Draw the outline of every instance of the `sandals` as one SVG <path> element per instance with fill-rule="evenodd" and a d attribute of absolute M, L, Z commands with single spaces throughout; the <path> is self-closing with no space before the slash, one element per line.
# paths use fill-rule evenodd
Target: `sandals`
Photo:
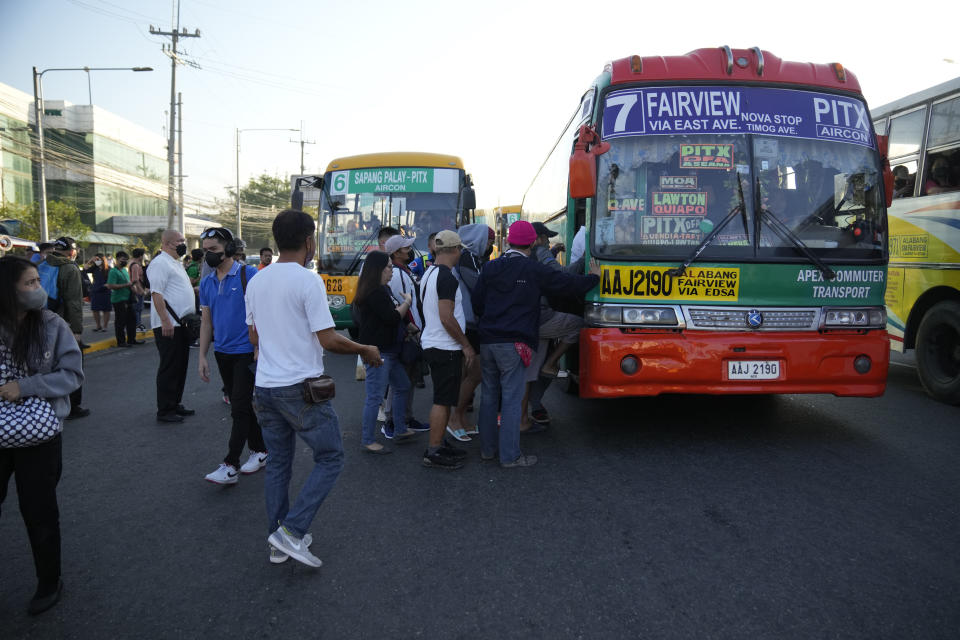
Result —
<path fill-rule="evenodd" d="M 382 446 L 376 449 L 366 445 L 362 445 L 361 448 L 364 452 L 374 455 L 382 455 L 391 454 L 392 450 L 386 447 Z"/>
<path fill-rule="evenodd" d="M 448 425 L 445 430 L 453 437 L 457 440 L 461 442 L 468 442 L 472 440 L 472 439 L 463 428 L 454 429 Z"/>

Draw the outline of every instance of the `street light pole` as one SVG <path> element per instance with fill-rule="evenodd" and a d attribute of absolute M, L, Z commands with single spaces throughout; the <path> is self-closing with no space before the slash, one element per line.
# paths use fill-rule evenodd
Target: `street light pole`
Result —
<path fill-rule="evenodd" d="M 89 71 L 122 71 L 145 72 L 153 71 L 152 67 L 96 68 L 85 67 L 73 68 L 50 68 L 38 72 L 37 67 L 33 67 L 34 93 L 34 104 L 36 123 L 36 131 L 38 140 L 39 164 L 38 179 L 39 185 L 40 231 L 40 242 L 45 242 L 49 240 L 48 233 L 47 199 L 45 169 L 45 145 L 43 127 L 43 119 L 44 111 L 42 87 L 42 75 L 50 71 L 85 71 L 88 75 L 88 96 L 92 103 L 92 91 L 90 87 Z"/>
<path fill-rule="evenodd" d="M 235 194 L 236 204 L 236 230 L 235 237 L 240 238 L 242 231 L 242 225 L 240 199 L 240 170 L 239 166 L 240 152 L 240 135 L 242 132 L 257 131 L 301 131 L 301 129 L 285 128 L 249 128 L 245 129 L 235 128 L 235 135 L 236 178 L 236 190 Z"/>

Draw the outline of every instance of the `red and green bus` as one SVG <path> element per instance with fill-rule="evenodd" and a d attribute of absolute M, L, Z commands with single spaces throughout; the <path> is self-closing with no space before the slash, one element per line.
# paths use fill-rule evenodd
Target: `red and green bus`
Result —
<path fill-rule="evenodd" d="M 574 378 L 583 397 L 649 396 L 665 393 L 747 394 L 828 393 L 840 396 L 880 396 L 885 390 L 889 357 L 884 300 L 888 256 L 886 207 L 892 179 L 885 157 L 886 139 L 876 135 L 856 77 L 840 64 L 789 63 L 762 49 L 701 48 L 682 56 L 633 56 L 611 62 L 590 86 L 524 198 L 525 218 L 563 220 L 567 248 L 582 227 L 586 235 L 586 258 L 601 261 L 601 283 L 587 298 Z"/>

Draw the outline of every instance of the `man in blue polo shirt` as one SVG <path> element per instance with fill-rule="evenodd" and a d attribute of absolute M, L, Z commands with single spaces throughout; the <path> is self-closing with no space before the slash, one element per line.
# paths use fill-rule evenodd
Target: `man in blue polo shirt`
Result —
<path fill-rule="evenodd" d="M 236 484 L 240 473 L 249 474 L 255 473 L 265 466 L 267 455 L 260 427 L 252 406 L 252 398 L 254 387 L 254 348 L 249 339 L 244 298 L 247 282 L 258 273 L 257 269 L 233 258 L 238 246 L 231 232 L 225 228 L 212 228 L 202 232 L 201 239 L 205 262 L 214 270 L 200 280 L 199 295 L 202 319 L 199 343 L 199 375 L 204 382 L 210 382 L 210 370 L 207 354 L 212 339 L 214 344 L 214 353 L 226 395 L 230 398 L 231 415 L 233 423 L 226 457 L 216 470 L 205 476 L 205 480 L 218 484 Z M 245 443 L 251 452 L 248 460 L 240 467 L 239 460 Z"/>

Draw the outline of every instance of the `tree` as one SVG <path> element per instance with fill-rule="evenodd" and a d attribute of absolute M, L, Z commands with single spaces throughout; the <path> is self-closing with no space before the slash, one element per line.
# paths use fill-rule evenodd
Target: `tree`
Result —
<path fill-rule="evenodd" d="M 50 200 L 47 204 L 47 215 L 48 237 L 52 239 L 62 236 L 69 236 L 81 243 L 92 229 L 82 222 L 75 206 L 58 200 Z M 5 203 L 0 207 L 0 219 L 14 219 L 20 222 L 18 234 L 22 237 L 36 242 L 40 242 L 40 211 L 39 204 L 35 202 L 28 205 Z"/>
<path fill-rule="evenodd" d="M 288 177 L 281 178 L 264 173 L 257 177 L 251 178 L 246 186 L 241 187 L 240 192 L 241 207 L 245 206 L 268 209 L 283 209 L 289 206 L 291 189 Z M 236 190 L 227 188 L 232 200 L 236 202 Z"/>

